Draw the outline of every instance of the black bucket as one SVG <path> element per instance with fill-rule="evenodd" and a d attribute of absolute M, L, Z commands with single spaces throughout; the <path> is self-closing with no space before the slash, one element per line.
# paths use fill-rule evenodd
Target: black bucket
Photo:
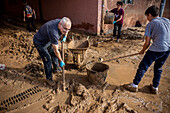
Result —
<path fill-rule="evenodd" d="M 104 24 L 113 24 L 114 18 L 114 17 L 113 13 L 106 13 L 106 14 L 104 18 Z"/>
<path fill-rule="evenodd" d="M 90 62 L 92 63 L 88 63 L 86 66 L 87 74 L 90 82 L 96 85 L 104 85 L 106 80 L 108 69 L 109 71 L 109 66 L 103 63 L 95 62 Z"/>

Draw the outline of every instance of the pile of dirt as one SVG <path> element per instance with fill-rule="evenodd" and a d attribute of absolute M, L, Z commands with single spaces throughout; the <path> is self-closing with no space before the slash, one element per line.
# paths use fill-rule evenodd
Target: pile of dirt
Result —
<path fill-rule="evenodd" d="M 122 31 L 122 35 L 123 39 L 143 39 L 145 30 L 145 27 L 128 27 L 127 29 Z"/>
<path fill-rule="evenodd" d="M 33 42 L 33 38 L 35 33 L 30 33 L 26 31 L 26 32 L 20 29 L 14 28 L 12 24 L 7 23 L 8 25 L 7 27 L 5 22 L 3 25 L 3 27 L 0 27 L 0 38 L 1 42 L 0 47 L 1 48 L 0 53 L 1 53 L 0 58 L 1 56 L 0 62 L 9 66 L 12 67 L 14 66 L 16 69 L 17 65 L 19 68 L 22 64 L 23 66 L 23 67 L 29 63 L 37 58 L 38 54 L 38 53 L 35 48 Z M 9 26 L 11 25 L 12 27 Z"/>
<path fill-rule="evenodd" d="M 37 61 L 33 62 L 32 63 L 25 66 L 25 73 L 29 73 L 30 76 L 35 77 L 43 77 L 44 71 L 43 65 L 42 61 L 35 60 Z"/>
<path fill-rule="evenodd" d="M 52 100 L 47 104 L 44 105 L 44 109 L 45 109 L 49 112 L 55 112 L 66 113 L 70 112 L 71 113 L 75 112 L 75 113 L 79 112 L 94 113 L 105 113 L 120 112 L 137 113 L 134 109 L 130 107 L 125 103 L 120 102 L 119 99 L 120 98 L 113 97 L 97 89 L 101 89 L 101 86 L 90 85 L 86 87 L 83 85 L 73 80 L 73 82 L 72 80 L 68 86 L 67 84 L 67 89 L 70 96 L 70 98 L 67 103 L 69 104 L 67 104 L 61 105 L 63 104 L 54 104 L 57 101 L 54 101 L 56 97 L 54 96 L 56 95 L 51 96 L 53 97 L 53 101 Z M 117 95 L 120 89 L 116 89 L 113 93 L 112 95 Z M 57 86 L 61 88 L 62 86 L 61 81 L 59 81 Z M 57 94 L 61 94 L 59 93 L 63 91 L 57 91 Z M 50 107 L 52 104 L 54 105 L 51 107 Z"/>
<path fill-rule="evenodd" d="M 4 41 L 3 45 L 0 45 L 3 47 L 0 47 L 4 50 L 1 50 L 1 55 L 5 56 L 9 56 L 10 55 L 13 60 L 21 60 L 21 58 L 26 59 L 29 61 L 34 58 L 35 58 L 35 54 L 33 54 L 37 51 L 36 50 L 34 47 L 33 43 L 29 42 L 31 41 L 30 38 L 30 37 L 34 37 L 32 35 L 23 33 L 24 32 L 19 32 L 17 33 L 11 33 L 11 35 L 5 36 L 2 38 L 8 38 L 8 40 L 5 40 L 1 39 Z"/>

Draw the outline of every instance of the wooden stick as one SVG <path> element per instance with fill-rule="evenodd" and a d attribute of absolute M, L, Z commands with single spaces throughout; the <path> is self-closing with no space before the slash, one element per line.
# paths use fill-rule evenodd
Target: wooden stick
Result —
<path fill-rule="evenodd" d="M 62 67 L 62 71 L 63 83 L 63 91 L 65 91 L 65 74 L 64 70 L 65 70 L 64 66 Z M 63 41 L 61 47 L 62 45 L 62 58 L 64 62 L 64 43 Z M 67 37 L 68 32 L 66 32 L 65 37 Z"/>
<path fill-rule="evenodd" d="M 116 60 L 122 58 L 134 56 L 139 54 L 140 53 L 135 53 L 133 54 L 127 55 L 119 57 L 106 60 L 102 61 L 104 62 L 108 62 L 112 60 Z"/>
<path fill-rule="evenodd" d="M 65 91 L 65 79 L 64 66 L 62 68 L 62 72 L 63 84 L 63 91 Z M 62 58 L 64 62 L 64 42 L 62 42 Z"/>

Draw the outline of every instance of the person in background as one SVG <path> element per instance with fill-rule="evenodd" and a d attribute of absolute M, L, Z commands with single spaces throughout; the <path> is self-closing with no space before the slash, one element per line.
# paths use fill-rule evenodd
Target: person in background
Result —
<path fill-rule="evenodd" d="M 52 66 L 53 64 L 54 72 L 62 71 L 61 70 L 60 66 L 61 67 L 63 67 L 65 64 L 62 59 L 59 51 L 58 48 L 59 39 L 63 36 L 62 41 L 63 42 L 65 42 L 66 38 L 66 36 L 71 28 L 71 21 L 69 18 L 65 17 L 61 18 L 63 19 L 58 19 L 52 20 L 48 22 L 41 26 L 38 32 L 34 35 L 33 42 L 41 57 L 43 61 L 46 76 L 46 80 L 49 85 L 54 86 L 55 84 L 55 83 L 52 78 Z M 60 63 L 60 65 L 59 67 L 58 59 Z"/>
<path fill-rule="evenodd" d="M 149 47 L 144 57 L 140 63 L 135 77 L 132 83 L 128 84 L 125 84 L 124 87 L 128 90 L 135 92 L 138 91 L 138 85 L 140 82 L 144 74 L 147 70 L 150 65 L 154 62 L 155 62 L 154 67 L 154 75 L 152 83 L 154 83 L 150 85 L 151 92 L 154 94 L 158 94 L 158 88 L 161 77 L 162 71 L 162 67 L 168 57 L 170 53 L 170 20 L 166 18 L 162 17 L 158 17 L 159 12 L 159 8 L 155 6 L 150 6 L 145 12 L 146 17 L 149 22 L 146 27 L 145 32 L 145 42 L 143 48 L 139 53 L 140 54 L 144 54 L 146 49 Z M 152 37 L 153 42 L 151 46 L 149 48 L 151 38 Z"/>
<path fill-rule="evenodd" d="M 141 23 L 139 22 L 141 21 L 136 21 L 135 27 L 142 27 Z"/>
<path fill-rule="evenodd" d="M 36 14 L 34 9 L 33 9 L 28 5 L 26 1 L 24 1 L 24 5 L 23 16 L 24 18 L 23 19 L 24 23 L 26 20 L 27 26 L 27 28 L 30 33 L 31 31 L 30 24 L 31 22 L 32 26 L 36 32 L 38 31 L 35 25 Z"/>
<path fill-rule="evenodd" d="M 114 39 L 116 35 L 117 28 L 118 26 L 118 33 L 117 40 L 115 41 L 119 42 L 119 39 L 121 35 L 121 29 L 123 24 L 124 10 L 122 8 L 123 2 L 119 1 L 117 3 L 117 8 L 115 8 L 108 12 L 114 13 L 114 18 L 113 25 L 114 23 L 113 35 L 113 39 Z M 109 10 L 106 10 L 106 14 L 108 11 Z"/>

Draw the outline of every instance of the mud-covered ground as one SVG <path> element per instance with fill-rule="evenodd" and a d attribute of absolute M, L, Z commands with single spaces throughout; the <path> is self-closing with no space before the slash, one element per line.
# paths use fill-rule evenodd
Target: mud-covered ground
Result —
<path fill-rule="evenodd" d="M 83 32 L 73 31 L 70 32 L 67 40 L 66 46 L 73 36 L 75 40 L 80 40 L 85 39 L 89 36 L 90 47 L 89 47 L 84 55 L 84 64 L 91 61 L 97 62 L 99 58 L 103 58 L 103 63 L 107 64 L 109 67 L 108 75 L 106 80 L 109 85 L 103 92 L 101 85 L 93 85 L 88 79 L 87 73 L 83 66 L 81 70 L 76 68 L 76 66 L 70 63 L 72 60 L 72 54 L 66 50 L 66 59 L 70 61 L 66 65 L 65 75 L 66 77 L 66 91 L 62 91 L 62 73 L 53 73 L 53 77 L 57 84 L 55 87 L 50 87 L 45 81 L 45 76 L 42 61 L 35 48 L 32 41 L 35 32 L 29 33 L 25 28 L 26 24 L 15 19 L 9 19 L 5 18 L 0 20 L 0 64 L 5 64 L 5 69 L 0 71 L 0 112 L 17 113 L 49 113 L 53 112 L 72 113 L 110 113 L 115 112 L 122 113 L 127 112 L 132 113 L 136 112 L 143 113 L 150 113 L 154 112 L 159 113 L 168 113 L 170 109 L 170 58 L 168 58 L 163 68 L 163 72 L 159 88 L 159 95 L 150 94 L 149 86 L 152 82 L 153 74 L 153 63 L 146 73 L 139 85 L 139 91 L 135 93 L 125 90 L 121 85 L 132 82 L 136 72 L 138 65 L 143 57 L 143 55 L 133 55 L 141 50 L 144 43 L 143 40 L 144 28 L 136 28 L 132 27 L 122 31 L 122 36 L 119 43 L 114 40 L 110 40 L 112 36 L 111 35 L 97 36 L 91 35 Z M 104 41 L 100 43 L 96 46 L 96 42 L 99 42 Z M 39 23 L 38 28 L 42 25 Z"/>

